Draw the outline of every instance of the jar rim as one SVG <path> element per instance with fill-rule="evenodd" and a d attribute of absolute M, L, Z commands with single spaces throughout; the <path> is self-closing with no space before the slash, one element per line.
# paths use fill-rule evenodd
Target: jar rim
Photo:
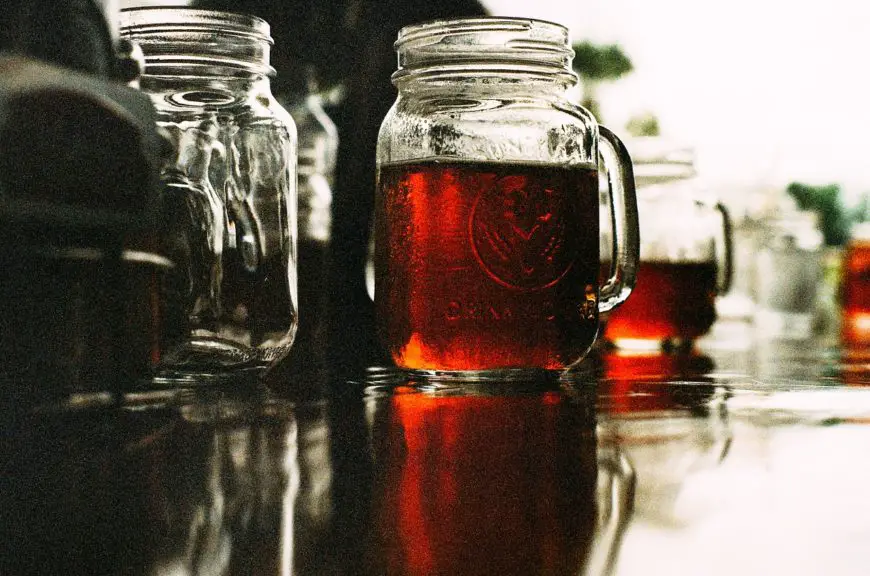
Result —
<path fill-rule="evenodd" d="M 549 29 L 557 33 L 563 34 L 567 42 L 569 30 L 566 26 L 552 21 L 525 17 L 485 16 L 450 18 L 446 19 L 442 18 L 428 20 L 404 26 L 399 31 L 394 47 L 397 49 L 402 45 L 423 36 L 428 36 L 441 31 L 445 33 L 452 31 L 471 32 L 469 31 L 528 30 L 533 26 L 537 26 L 543 29 Z"/>
<path fill-rule="evenodd" d="M 135 43 L 142 49 L 145 59 L 144 77 L 175 77 L 182 76 L 205 77 L 246 78 L 253 76 L 274 76 L 275 70 L 269 63 L 270 50 L 274 43 L 270 35 L 270 26 L 266 20 L 249 14 L 196 8 L 176 7 L 143 7 L 121 10 L 119 34 Z"/>
<path fill-rule="evenodd" d="M 398 68 L 392 77 L 394 83 L 410 77 L 421 78 L 446 77 L 444 73 L 470 74 L 492 72 L 508 74 L 514 72 L 531 77 L 556 78 L 568 84 L 575 84 L 578 79 L 571 66 L 574 52 L 571 46 L 569 29 L 561 24 L 538 19 L 514 17 L 468 17 L 432 20 L 402 27 L 393 46 L 398 55 Z"/>
<path fill-rule="evenodd" d="M 273 40 L 270 34 L 270 26 L 266 20 L 250 14 L 188 7 L 171 7 L 149 6 L 124 9 L 120 11 L 119 20 L 122 33 L 130 34 L 163 31 L 192 31 L 214 29 L 244 35 L 248 35 L 273 45 Z"/>

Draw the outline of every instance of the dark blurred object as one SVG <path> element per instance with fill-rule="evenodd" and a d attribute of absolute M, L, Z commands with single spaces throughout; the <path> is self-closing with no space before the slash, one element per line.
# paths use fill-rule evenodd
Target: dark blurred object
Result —
<path fill-rule="evenodd" d="M 328 304 L 326 285 L 326 260 L 332 234 L 332 203 L 336 161 L 339 140 L 336 125 L 325 111 L 314 71 L 310 69 L 306 74 L 309 78 L 307 90 L 301 94 L 283 94 L 278 96 L 279 101 L 290 113 L 296 125 L 298 146 L 297 233 L 298 308 L 305 311 L 300 320 L 293 347 L 285 363 L 297 374 L 324 374 L 326 367 L 326 323 Z"/>
<path fill-rule="evenodd" d="M 3 56 L 0 60 L 0 217 L 28 228 L 36 228 L 38 235 L 84 233 L 100 236 L 107 234 L 117 235 L 155 225 L 157 170 L 164 144 L 156 131 L 154 111 L 147 97 L 136 90 L 92 76 L 73 72 L 25 57 Z"/>
<path fill-rule="evenodd" d="M 7 2 L 0 9 L 0 177 L 0 315 L 0 347 L 5 358 L 0 373 L 3 407 L 57 398 L 70 393 L 115 391 L 145 374 L 175 330 L 161 292 L 163 274 L 173 265 L 157 248 L 157 176 L 166 145 L 156 130 L 154 111 L 146 95 L 113 81 L 119 69 L 108 27 L 97 3 L 74 0 L 63 2 Z"/>
<path fill-rule="evenodd" d="M 421 0 L 342 0 L 335 2 L 320 2 L 313 0 L 199 0 L 193 5 L 251 13 L 271 23 L 275 42 L 272 63 L 278 72 L 273 87 L 277 95 L 304 89 L 306 66 L 314 67 L 325 91 L 340 84 L 344 87 L 344 101 L 330 113 L 336 124 L 340 141 L 333 201 L 332 238 L 324 287 L 329 296 L 327 336 L 328 366 L 338 374 L 351 372 L 359 367 L 388 361 L 375 337 L 373 304 L 366 291 L 365 262 L 374 201 L 376 140 L 381 121 L 395 99 L 395 90 L 389 80 L 397 64 L 393 44 L 401 26 L 432 19 L 487 14 L 478 0 L 446 0 L 438 3 Z M 280 387 L 283 368 L 276 371 L 273 386 Z M 300 308 L 300 319 L 307 313 Z"/>
<path fill-rule="evenodd" d="M 104 0 L 4 0 L 0 5 L 0 50 L 20 54 L 25 54 L 70 70 L 74 70 L 106 78 L 117 76 L 119 68 L 115 55 L 111 31 L 106 20 L 113 20 L 114 16 L 101 10 L 102 5 L 109 13 L 112 3 Z"/>

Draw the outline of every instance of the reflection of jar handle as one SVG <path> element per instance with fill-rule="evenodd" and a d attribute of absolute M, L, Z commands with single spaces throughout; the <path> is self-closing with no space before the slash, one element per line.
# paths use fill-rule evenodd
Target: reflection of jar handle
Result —
<path fill-rule="evenodd" d="M 723 204 L 718 203 L 714 206 L 719 213 L 722 220 L 721 233 L 721 237 L 717 234 L 715 242 L 715 246 L 717 261 L 717 293 L 721 295 L 725 293 L 730 289 L 733 271 L 733 246 L 732 223 L 729 213 Z"/>
<path fill-rule="evenodd" d="M 600 139 L 599 153 L 603 161 L 607 174 L 608 190 L 610 201 L 613 236 L 611 276 L 600 289 L 599 312 L 607 312 L 623 303 L 628 297 L 634 287 L 639 258 L 640 249 L 637 204 L 632 164 L 631 159 L 624 145 L 616 135 L 604 126 L 599 126 Z"/>
<path fill-rule="evenodd" d="M 631 464 L 615 445 L 605 445 L 598 446 L 598 523 L 590 554 L 583 575 L 602 575 L 611 574 L 615 565 L 622 539 L 632 514 L 635 495 L 636 476 Z"/>

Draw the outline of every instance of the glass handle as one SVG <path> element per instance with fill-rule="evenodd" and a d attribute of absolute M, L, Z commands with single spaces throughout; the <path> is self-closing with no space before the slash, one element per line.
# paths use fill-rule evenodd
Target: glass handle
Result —
<path fill-rule="evenodd" d="M 718 203 L 714 206 L 719 213 L 723 224 L 720 228 L 721 236 L 717 235 L 715 242 L 716 259 L 718 264 L 717 271 L 717 293 L 721 295 L 727 292 L 730 288 L 732 280 L 733 270 L 733 245 L 732 222 L 728 211 L 723 204 Z"/>
<path fill-rule="evenodd" d="M 638 214 L 632 163 L 627 150 L 619 138 L 605 126 L 599 126 L 600 139 L 599 152 L 605 166 L 611 209 L 611 215 L 613 235 L 611 276 L 600 289 L 599 312 L 607 312 L 623 303 L 629 296 L 635 284 L 640 248 Z"/>

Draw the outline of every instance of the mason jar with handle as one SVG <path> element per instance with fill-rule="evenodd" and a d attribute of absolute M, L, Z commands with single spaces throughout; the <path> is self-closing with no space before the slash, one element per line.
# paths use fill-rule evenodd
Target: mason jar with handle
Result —
<path fill-rule="evenodd" d="M 395 44 L 399 66 L 392 79 L 399 96 L 383 121 L 377 147 L 378 177 L 375 216 L 375 301 L 380 337 L 398 367 L 449 378 L 474 379 L 523 377 L 541 371 L 564 371 L 584 358 L 597 336 L 599 314 L 624 302 L 633 287 L 639 247 L 637 212 L 631 161 L 622 142 L 584 109 L 571 102 L 566 92 L 576 83 L 567 28 L 553 23 L 519 18 L 472 18 L 431 22 L 403 27 Z M 599 286 L 599 157 L 606 170 L 614 228 L 613 275 Z"/>
<path fill-rule="evenodd" d="M 694 150 L 659 137 L 641 137 L 626 142 L 633 156 L 636 179 L 641 241 L 637 288 L 628 303 L 603 319 L 605 341 L 620 350 L 647 351 L 691 350 L 696 340 L 709 332 L 717 317 L 715 299 L 729 291 L 732 273 L 732 244 L 731 221 L 727 209 L 702 188 L 696 176 Z"/>

